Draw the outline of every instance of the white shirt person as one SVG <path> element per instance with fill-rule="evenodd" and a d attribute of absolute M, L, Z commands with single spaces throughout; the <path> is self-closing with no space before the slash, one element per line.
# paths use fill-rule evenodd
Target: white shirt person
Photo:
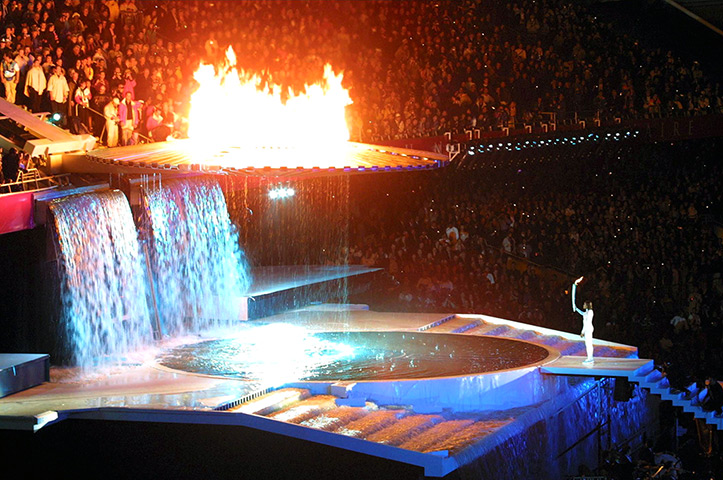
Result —
<path fill-rule="evenodd" d="M 593 318 L 594 314 L 593 309 L 592 302 L 588 301 L 583 304 L 584 311 L 576 307 L 576 291 L 578 284 L 582 281 L 583 277 L 579 277 L 572 285 L 572 305 L 573 311 L 579 313 L 583 318 L 583 326 L 581 334 L 584 338 L 586 348 L 587 358 L 583 363 L 589 364 L 593 363 L 593 353 L 594 349 L 593 344 L 593 333 L 594 329 L 593 324 Z"/>

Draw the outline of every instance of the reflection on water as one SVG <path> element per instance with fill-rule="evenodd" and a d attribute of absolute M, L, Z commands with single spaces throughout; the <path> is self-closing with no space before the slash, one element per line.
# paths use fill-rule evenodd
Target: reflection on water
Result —
<path fill-rule="evenodd" d="M 520 367 L 544 360 L 549 351 L 536 345 L 503 338 L 410 332 L 331 332 L 311 333 L 285 325 L 263 327 L 245 332 L 243 337 L 214 340 L 176 348 L 162 355 L 158 362 L 167 367 L 190 372 L 251 380 L 275 381 L 280 383 L 298 380 L 328 381 L 333 380 L 387 380 L 449 376 L 488 372 Z"/>

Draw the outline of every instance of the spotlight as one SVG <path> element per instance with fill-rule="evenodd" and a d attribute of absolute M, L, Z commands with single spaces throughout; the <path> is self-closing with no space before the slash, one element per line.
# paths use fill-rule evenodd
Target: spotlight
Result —
<path fill-rule="evenodd" d="M 268 195 L 272 200 L 288 198 L 295 195 L 295 190 L 292 188 L 287 188 L 282 187 L 269 190 Z"/>
<path fill-rule="evenodd" d="M 57 124 L 61 122 L 62 117 L 61 113 L 57 112 L 55 113 L 54 113 L 48 118 L 48 122 L 52 124 Z"/>

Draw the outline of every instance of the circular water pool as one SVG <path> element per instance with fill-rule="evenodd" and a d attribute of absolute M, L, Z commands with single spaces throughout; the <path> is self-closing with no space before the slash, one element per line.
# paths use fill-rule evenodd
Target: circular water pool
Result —
<path fill-rule="evenodd" d="M 249 380 L 304 381 L 328 381 L 391 380 L 470 375 L 524 367 L 543 362 L 552 354 L 548 349 L 531 343 L 505 338 L 464 335 L 409 332 L 347 332 L 289 333 L 285 330 L 278 330 L 269 334 L 250 333 L 241 337 L 212 340 L 175 348 L 162 354 L 157 360 L 164 367 L 185 372 Z"/>

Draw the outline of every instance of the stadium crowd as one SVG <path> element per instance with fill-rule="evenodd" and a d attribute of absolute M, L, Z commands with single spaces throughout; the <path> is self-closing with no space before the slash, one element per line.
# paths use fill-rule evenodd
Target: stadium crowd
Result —
<path fill-rule="evenodd" d="M 714 374 L 723 379 L 721 351 L 723 312 L 723 230 L 720 222 L 723 200 L 716 186 L 722 172 L 716 154 L 717 142 L 685 142 L 678 145 L 619 146 L 603 156 L 587 159 L 562 151 L 555 160 L 520 173 L 516 167 L 457 172 L 458 178 L 439 172 L 439 181 L 424 187 L 425 196 L 407 193 L 408 203 L 395 201 L 394 217 L 406 219 L 398 224 L 379 229 L 388 211 L 383 205 L 354 221 L 361 225 L 350 253 L 353 263 L 385 267 L 399 282 L 390 305 L 405 310 L 481 312 L 568 331 L 580 330 L 579 318 L 570 311 L 569 287 L 573 279 L 585 274 L 584 295 L 595 302 L 596 336 L 640 346 L 641 355 L 677 365 L 684 364 L 691 378 Z"/>
<path fill-rule="evenodd" d="M 218 62 L 228 44 L 234 46 L 241 67 L 254 72 L 264 71 L 273 82 L 300 90 L 304 84 L 319 81 L 325 62 L 342 71 L 355 103 L 349 109 L 353 139 L 366 141 L 429 136 L 471 127 L 494 128 L 532 123 L 555 116 L 558 123 L 584 117 L 648 117 L 674 115 L 696 115 L 723 111 L 723 94 L 697 62 L 689 62 L 617 31 L 581 4 L 556 0 L 489 3 L 472 0 L 449 2 L 238 1 L 226 2 L 120 0 L 8 1 L 0 3 L 0 49 L 3 59 L 3 96 L 34 111 L 50 111 L 61 115 L 61 123 L 74 131 L 89 130 L 109 145 L 164 139 L 174 133 L 182 135 L 190 94 L 195 88 L 193 73 L 201 61 Z"/>
<path fill-rule="evenodd" d="M 392 278 L 383 294 L 385 310 L 483 313 L 570 332 L 581 332 L 581 318 L 570 309 L 570 286 L 581 274 L 586 278 L 578 294 L 578 303 L 594 301 L 596 338 L 639 346 L 640 358 L 654 358 L 673 386 L 682 391 L 693 382 L 706 389 L 706 379 L 723 379 L 723 198 L 717 185 L 723 169 L 719 161 L 720 139 L 643 145 L 621 143 L 585 153 L 582 147 L 561 148 L 544 162 L 528 162 L 524 169 L 518 168 L 519 156 L 539 157 L 541 153 L 506 153 L 507 165 L 498 160 L 494 169 L 480 155 L 454 172 L 448 167 L 431 176 L 430 171 L 405 183 L 399 178 L 387 187 L 392 198 L 388 203 L 355 212 L 351 262 L 385 268 Z M 676 449 L 675 411 L 671 411 L 662 416 L 663 431 L 656 451 Z M 690 465 L 697 462 L 695 425 L 688 423 L 686 461 Z M 613 453 L 612 463 L 633 459 L 632 454 Z M 721 398 L 703 408 L 721 410 Z M 623 467 L 607 464 L 607 474 Z M 611 478 L 635 478 L 617 474 Z"/>

